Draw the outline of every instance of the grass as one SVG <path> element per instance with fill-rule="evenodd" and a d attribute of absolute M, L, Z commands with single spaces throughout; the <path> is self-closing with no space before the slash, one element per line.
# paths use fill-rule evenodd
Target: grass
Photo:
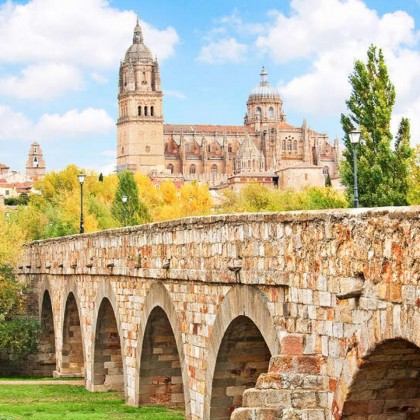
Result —
<path fill-rule="evenodd" d="M 137 408 L 125 405 L 121 395 L 115 392 L 99 393 L 90 393 L 80 386 L 64 385 L 43 385 L 41 380 L 39 385 L 13 385 L 0 385 L 0 420 L 16 420 L 20 419 L 49 420 L 64 418 L 66 420 L 89 419 L 99 420 L 104 419 L 178 420 L 185 419 L 182 411 L 166 409 L 162 407 L 153 406 Z"/>

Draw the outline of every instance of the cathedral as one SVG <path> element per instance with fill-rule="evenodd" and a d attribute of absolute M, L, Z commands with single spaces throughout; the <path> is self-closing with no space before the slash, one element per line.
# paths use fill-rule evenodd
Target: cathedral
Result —
<path fill-rule="evenodd" d="M 328 175 L 333 182 L 338 182 L 339 143 L 337 138 L 332 145 L 328 140 L 328 136 L 310 129 L 304 119 L 302 126 L 296 127 L 287 123 L 282 100 L 278 90 L 269 84 L 267 71 L 262 67 L 259 84 L 249 93 L 244 124 L 239 126 L 209 125 L 165 124 L 163 116 L 161 80 L 158 62 L 144 43 L 142 31 L 138 21 L 134 29 L 133 41 L 120 65 L 118 102 L 119 106 L 119 116 L 117 124 L 117 171 L 129 170 L 146 174 L 157 184 L 164 179 L 171 179 L 177 183 L 195 180 L 208 183 L 213 188 L 230 186 L 236 190 L 249 181 L 256 181 L 269 187 L 298 189 L 308 185 L 324 186 Z"/>

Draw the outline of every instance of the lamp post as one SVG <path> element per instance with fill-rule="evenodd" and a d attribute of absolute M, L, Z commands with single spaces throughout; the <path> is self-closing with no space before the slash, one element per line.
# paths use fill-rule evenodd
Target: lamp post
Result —
<path fill-rule="evenodd" d="M 357 166 L 357 144 L 359 143 L 361 132 L 357 130 L 353 130 L 349 132 L 350 143 L 351 142 L 353 146 L 353 150 L 354 172 L 354 203 L 353 207 L 358 208 L 359 201 L 358 192 Z"/>
<path fill-rule="evenodd" d="M 85 178 L 86 175 L 81 173 L 77 175 L 79 183 L 80 183 L 80 201 L 81 205 L 80 210 L 80 234 L 84 233 L 84 224 L 83 205 L 83 185 Z"/>
<path fill-rule="evenodd" d="M 126 204 L 128 200 L 128 196 L 126 195 L 124 195 L 120 198 L 122 199 L 123 207 L 123 212 L 124 228 L 126 225 Z"/>

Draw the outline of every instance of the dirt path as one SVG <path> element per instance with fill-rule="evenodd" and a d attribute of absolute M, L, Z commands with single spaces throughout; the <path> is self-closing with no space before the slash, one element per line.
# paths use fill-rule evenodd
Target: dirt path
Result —
<path fill-rule="evenodd" d="M 0 385 L 67 385 L 84 386 L 84 380 L 8 380 L 4 379 L 6 380 L 0 380 Z"/>

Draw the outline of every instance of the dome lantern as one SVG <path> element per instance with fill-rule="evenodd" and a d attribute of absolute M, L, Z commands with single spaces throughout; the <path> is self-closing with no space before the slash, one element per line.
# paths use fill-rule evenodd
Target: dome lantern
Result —
<path fill-rule="evenodd" d="M 268 74 L 263 65 L 260 75 L 261 79 L 259 85 L 252 89 L 249 96 L 249 100 L 267 99 L 281 100 L 280 94 L 277 89 L 271 86 L 268 80 Z"/>

